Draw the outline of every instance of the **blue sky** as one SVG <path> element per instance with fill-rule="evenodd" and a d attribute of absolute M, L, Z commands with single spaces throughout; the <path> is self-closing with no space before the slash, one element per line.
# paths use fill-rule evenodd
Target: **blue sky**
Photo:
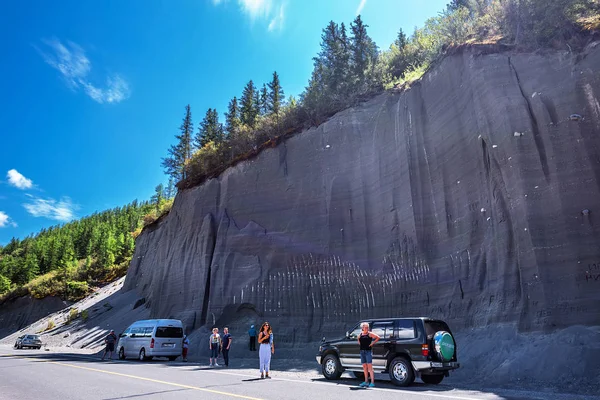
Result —
<path fill-rule="evenodd" d="M 156 185 L 167 180 L 159 163 L 178 131 L 186 103 L 191 105 L 194 124 L 198 123 L 208 108 L 215 107 L 222 115 L 231 97 L 238 96 L 249 79 L 260 85 L 269 80 L 274 70 L 279 73 L 286 96 L 300 94 L 308 81 L 312 67 L 312 59 L 319 50 L 321 31 L 330 20 L 349 24 L 359 11 L 368 26 L 368 33 L 382 49 L 387 49 L 401 27 L 408 33 L 442 9 L 449 0 L 181 0 L 27 1 L 8 0 L 0 3 L 0 49 L 3 56 L 0 90 L 0 244 L 6 244 L 13 236 L 22 238 L 43 228 L 151 196 Z"/>

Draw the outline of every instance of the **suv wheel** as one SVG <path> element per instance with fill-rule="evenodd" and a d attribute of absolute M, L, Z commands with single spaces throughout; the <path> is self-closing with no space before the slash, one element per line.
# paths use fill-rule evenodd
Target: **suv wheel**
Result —
<path fill-rule="evenodd" d="M 398 386 L 407 386 L 414 382 L 415 377 L 413 369 L 411 363 L 406 358 L 400 357 L 396 357 L 392 362 L 390 366 L 389 371 L 390 378 L 393 383 Z"/>
<path fill-rule="evenodd" d="M 429 384 L 437 384 L 441 383 L 444 377 L 444 375 L 440 374 L 437 374 L 433 375 L 421 375 L 421 378 L 424 383 Z"/>
<path fill-rule="evenodd" d="M 145 361 L 146 359 L 146 355 L 145 350 L 143 347 L 140 351 L 139 356 L 139 360 L 141 361 Z"/>
<path fill-rule="evenodd" d="M 122 346 L 119 350 L 118 357 L 120 360 L 124 360 L 125 358 L 124 346 L 123 348 Z"/>
<path fill-rule="evenodd" d="M 328 354 L 323 360 L 322 365 L 322 372 L 325 377 L 329 380 L 335 380 L 340 378 L 342 371 L 341 365 L 337 356 L 332 354 Z"/>

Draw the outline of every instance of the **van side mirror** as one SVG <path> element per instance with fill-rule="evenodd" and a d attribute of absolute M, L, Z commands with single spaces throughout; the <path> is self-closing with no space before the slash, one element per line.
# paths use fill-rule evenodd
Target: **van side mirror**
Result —
<path fill-rule="evenodd" d="M 121 333 L 119 336 L 120 338 L 128 336 L 124 333 Z"/>

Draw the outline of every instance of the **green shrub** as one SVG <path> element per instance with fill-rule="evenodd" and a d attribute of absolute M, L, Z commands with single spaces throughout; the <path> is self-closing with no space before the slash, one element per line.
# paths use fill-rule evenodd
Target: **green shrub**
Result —
<path fill-rule="evenodd" d="M 89 316 L 88 310 L 86 309 L 82 311 L 81 312 L 80 314 L 81 318 L 84 322 L 87 321 L 87 320 Z"/>
<path fill-rule="evenodd" d="M 66 296 L 69 300 L 76 301 L 81 299 L 85 297 L 89 292 L 89 287 L 87 282 L 83 281 L 67 281 L 66 286 L 67 284 L 67 296 Z"/>
<path fill-rule="evenodd" d="M 47 326 L 45 330 L 46 331 L 48 331 L 54 328 L 55 326 L 55 322 L 53 320 L 49 320 L 47 324 Z"/>
<path fill-rule="evenodd" d="M 67 324 L 72 322 L 73 321 L 77 318 L 79 313 L 77 308 L 71 308 L 69 312 L 69 314 L 67 318 Z"/>
<path fill-rule="evenodd" d="M 4 276 L 0 274 L 0 295 L 2 295 L 5 293 L 10 291 L 11 287 L 11 281 L 7 278 Z"/>

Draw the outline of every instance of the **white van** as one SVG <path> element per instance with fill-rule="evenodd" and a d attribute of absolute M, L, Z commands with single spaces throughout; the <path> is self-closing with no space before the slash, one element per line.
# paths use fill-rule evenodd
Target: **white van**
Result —
<path fill-rule="evenodd" d="M 117 348 L 119 359 L 124 359 L 127 357 L 134 357 L 140 360 L 150 360 L 154 357 L 165 357 L 172 361 L 182 354 L 183 326 L 181 320 L 167 319 L 155 319 L 151 320 L 143 320 L 137 321 L 128 327 L 124 332 L 120 334 Z"/>

